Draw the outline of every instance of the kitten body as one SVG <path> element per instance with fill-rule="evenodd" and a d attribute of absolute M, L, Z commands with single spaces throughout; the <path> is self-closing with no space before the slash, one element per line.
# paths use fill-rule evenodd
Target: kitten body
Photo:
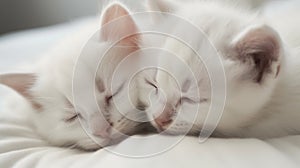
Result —
<path fill-rule="evenodd" d="M 125 73 L 119 75 L 117 80 L 113 81 L 112 76 L 117 65 L 125 58 L 138 48 L 137 42 L 139 38 L 134 35 L 138 30 L 137 26 L 129 14 L 128 10 L 122 5 L 118 3 L 114 3 L 105 8 L 101 18 L 102 27 L 99 31 L 98 21 L 95 21 L 70 37 L 63 41 L 55 48 L 42 58 L 33 69 L 33 73 L 29 74 L 5 74 L 0 76 L 0 83 L 12 88 L 25 98 L 23 101 L 29 102 L 30 106 L 24 109 L 24 114 L 32 124 L 33 129 L 43 138 L 52 145 L 86 149 L 89 150 L 97 149 L 117 142 L 136 132 L 136 130 L 142 127 L 140 123 L 134 120 L 135 116 L 138 119 L 146 115 L 134 113 L 135 109 L 131 104 L 126 104 L 124 100 L 128 95 L 127 85 L 128 81 Z M 132 98 L 131 103 L 136 104 L 137 91 L 134 88 L 134 80 L 130 92 Z M 131 120 L 127 119 L 128 115 L 131 115 Z"/>
<path fill-rule="evenodd" d="M 255 12 L 217 2 L 204 2 L 197 1 L 180 5 L 167 1 L 157 1 L 158 6 L 164 12 L 169 12 L 189 21 L 193 25 L 201 29 L 220 55 L 225 75 L 226 99 L 223 113 L 214 133 L 216 136 L 229 137 L 250 137 L 267 138 L 300 133 L 300 125 L 298 121 L 300 117 L 298 100 L 299 101 L 300 95 L 297 91 L 300 83 L 298 78 L 300 61 L 297 57 L 299 53 L 295 47 L 296 42 L 292 45 L 289 39 L 285 39 L 286 31 L 293 34 L 297 28 L 287 29 L 273 26 L 277 20 L 266 20 Z M 169 70 L 177 76 L 176 81 L 167 73 L 159 69 L 155 75 L 146 79 L 151 82 L 150 86 L 148 81 L 141 84 L 146 86 L 144 96 L 148 94 L 150 88 L 155 89 L 159 88 L 161 92 L 157 92 L 152 101 L 158 99 L 156 106 L 161 108 L 149 108 L 147 113 L 153 124 L 158 130 L 173 134 L 183 134 L 187 132 L 194 135 L 199 133 L 204 126 L 205 121 L 211 107 L 213 96 L 218 97 L 218 92 L 212 92 L 210 74 L 206 64 L 217 64 L 208 59 L 215 56 L 209 51 L 204 39 L 195 39 L 197 36 L 175 22 L 169 22 L 166 18 L 164 27 L 170 26 L 175 27 L 173 31 L 183 34 L 189 39 L 188 43 L 196 43 L 194 50 L 208 53 L 203 57 L 209 61 L 199 60 L 195 52 L 185 44 L 171 37 L 167 37 L 162 48 L 180 59 L 192 69 L 198 80 L 194 83 L 182 66 L 166 58 L 166 52 L 159 53 L 161 58 L 158 64 L 163 65 L 169 64 Z M 165 99 L 160 99 L 160 94 L 164 95 Z M 213 125 L 217 123 L 207 123 Z"/>

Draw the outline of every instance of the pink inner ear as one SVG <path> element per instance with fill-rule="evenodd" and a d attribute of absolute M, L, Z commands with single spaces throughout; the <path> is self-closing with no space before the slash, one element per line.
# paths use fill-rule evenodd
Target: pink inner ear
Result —
<path fill-rule="evenodd" d="M 138 38 L 139 40 L 138 35 L 135 34 L 139 31 L 133 19 L 130 15 L 126 8 L 119 4 L 120 3 L 115 3 L 106 9 L 102 17 L 102 22 L 101 27 L 102 25 L 101 34 L 101 39 L 105 40 L 106 41 L 111 41 L 115 42 L 119 40 L 119 44 L 126 46 L 137 46 Z"/>
<path fill-rule="evenodd" d="M 241 56 L 246 56 L 250 54 L 261 52 L 266 53 L 264 56 L 268 58 L 266 59 L 273 60 L 277 60 L 279 56 L 280 45 L 279 38 L 277 34 L 274 30 L 267 26 L 261 26 L 263 27 L 256 28 L 252 30 L 251 30 L 244 35 L 236 45 L 236 48 Z"/>
<path fill-rule="evenodd" d="M 235 44 L 235 49 L 238 54 L 238 59 L 244 62 L 248 60 L 252 60 L 254 64 L 254 69 L 256 73 L 255 80 L 258 84 L 262 82 L 266 73 L 276 73 L 272 68 L 272 64 L 280 59 L 281 41 L 279 36 L 275 30 L 268 26 L 265 25 L 258 27 L 245 31 Z"/>
<path fill-rule="evenodd" d="M 39 104 L 33 101 L 33 98 L 29 90 L 30 90 L 35 83 L 36 81 L 36 75 L 34 74 L 2 74 L 4 75 L 0 75 L 0 84 L 6 85 L 20 94 L 30 101 L 32 105 L 35 109 L 39 109 L 43 107 Z"/>
<path fill-rule="evenodd" d="M 3 74 L 5 75 L 0 75 L 0 83 L 7 86 L 11 88 L 17 92 L 22 95 L 26 98 L 27 98 L 31 97 L 29 91 L 29 90 L 34 84 L 36 80 L 36 76 L 33 74 Z"/>
<path fill-rule="evenodd" d="M 104 13 L 102 18 L 102 22 L 101 26 L 102 26 L 120 17 L 124 16 L 129 15 L 129 12 L 123 7 L 119 4 L 113 4 L 113 5 L 107 8 Z"/>

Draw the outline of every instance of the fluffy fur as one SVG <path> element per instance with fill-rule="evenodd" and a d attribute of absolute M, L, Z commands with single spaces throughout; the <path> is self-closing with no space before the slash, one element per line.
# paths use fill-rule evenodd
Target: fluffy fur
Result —
<path fill-rule="evenodd" d="M 297 57 L 300 53 L 295 49 L 291 48 L 287 44 L 291 40 L 283 38 L 279 35 L 289 33 L 296 34 L 296 28 L 287 29 L 287 25 L 280 30 L 280 23 L 276 28 L 271 26 L 275 24 L 276 20 L 266 20 L 261 16 L 254 12 L 215 1 L 198 1 L 182 4 L 164 0 L 156 1 L 156 9 L 175 14 L 187 20 L 201 29 L 207 36 L 221 56 L 226 76 L 226 103 L 222 117 L 214 133 L 216 136 L 229 137 L 250 137 L 267 138 L 300 133 L 299 119 L 300 115 L 298 102 L 300 98 L 299 89 L 299 69 L 300 61 Z M 144 89 L 141 99 L 146 102 L 145 95 L 152 93 L 152 107 L 157 107 L 146 110 L 152 124 L 159 130 L 172 134 L 182 134 L 186 132 L 190 134 L 199 134 L 210 107 L 212 94 L 210 84 L 210 78 L 203 62 L 195 60 L 196 56 L 194 52 L 184 44 L 173 38 L 166 38 L 161 50 L 166 50 L 176 55 L 193 69 L 198 79 L 196 83 L 190 83 L 189 75 L 182 71 L 183 67 L 173 62 L 169 59 L 164 59 L 164 51 L 160 55 L 159 65 L 169 64 L 173 73 L 180 77 L 176 81 L 166 72 L 158 69 L 154 76 L 148 75 L 142 84 Z M 185 28 L 165 18 L 163 22 L 165 27 L 172 25 L 174 31 L 178 31 L 192 40 L 187 42 L 196 42 L 199 47 L 194 49 L 203 51 L 207 49 L 202 39 L 193 39 L 197 35 L 189 35 L 189 31 L 183 32 Z M 196 118 L 191 118 L 195 112 L 197 106 L 199 114 Z M 209 58 L 214 55 L 206 55 L 205 58 Z M 157 91 L 151 92 L 151 88 Z"/>
<path fill-rule="evenodd" d="M 22 95 L 31 106 L 23 110 L 28 112 L 29 122 L 33 123 L 34 130 L 42 137 L 52 145 L 72 147 L 80 148 L 90 150 L 97 149 L 115 143 L 129 135 L 135 133 L 138 129 L 143 127 L 141 122 L 133 121 L 145 117 L 145 114 L 134 113 L 137 100 L 133 98 L 137 96 L 137 91 L 133 89 L 135 84 L 133 83 L 130 90 L 125 87 L 128 81 L 126 76 L 120 76 L 112 89 L 112 74 L 118 63 L 138 48 L 138 38 L 135 34 L 138 30 L 137 26 L 134 21 L 129 15 L 128 10 L 122 5 L 118 3 L 113 3 L 104 10 L 101 19 L 101 30 L 95 34 L 100 27 L 97 21 L 78 32 L 68 39 L 59 44 L 38 63 L 32 74 L 5 74 L 0 76 L 0 83 L 10 87 Z M 124 104 L 124 99 L 126 99 L 129 91 L 132 97 L 131 103 Z M 87 96 L 87 92 L 93 96 L 95 94 L 95 100 Z M 101 63 L 98 68 L 98 63 L 102 59 Z"/>

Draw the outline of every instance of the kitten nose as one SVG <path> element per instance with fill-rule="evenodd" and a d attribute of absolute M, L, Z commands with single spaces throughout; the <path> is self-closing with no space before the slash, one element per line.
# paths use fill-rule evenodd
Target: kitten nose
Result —
<path fill-rule="evenodd" d="M 155 122 L 161 130 L 165 129 L 163 128 L 171 124 L 173 120 L 172 121 L 172 117 L 175 111 L 173 108 L 170 108 L 166 107 L 162 113 L 157 117 L 154 116 L 155 119 L 154 120 Z"/>
<path fill-rule="evenodd" d="M 98 137 L 105 138 L 110 138 L 110 134 L 111 126 L 110 124 L 105 124 L 104 126 L 98 127 L 93 129 L 92 132 L 93 135 Z"/>

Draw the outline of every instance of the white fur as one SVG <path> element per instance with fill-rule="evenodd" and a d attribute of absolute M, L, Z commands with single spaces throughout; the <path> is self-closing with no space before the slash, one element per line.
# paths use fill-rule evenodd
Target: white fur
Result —
<path fill-rule="evenodd" d="M 120 76 L 116 82 L 116 88 L 110 88 L 113 82 L 111 78 L 114 69 L 121 60 L 132 52 L 132 46 L 121 46 L 117 45 L 111 48 L 109 53 L 103 58 L 103 54 L 119 39 L 124 34 L 122 31 L 126 31 L 129 24 L 133 27 L 133 23 L 127 23 L 122 21 L 123 24 L 118 26 L 119 23 L 105 32 L 106 39 L 103 39 L 103 32 L 94 33 L 101 28 L 100 22 L 95 20 L 94 22 L 60 43 L 57 47 L 47 53 L 34 67 L 33 73 L 38 77 L 28 92 L 33 96 L 25 101 L 29 102 L 33 101 L 42 108 L 30 107 L 22 109 L 28 113 L 28 122 L 32 123 L 33 128 L 38 134 L 52 145 L 86 149 L 91 150 L 106 146 L 115 143 L 143 127 L 136 127 L 142 123 L 127 119 L 129 114 L 131 119 L 140 119 L 146 114 L 140 114 L 134 113 L 136 104 L 137 91 L 133 90 L 129 91 L 132 97 L 132 104 L 124 104 L 124 97 L 127 98 L 128 92 L 127 88 L 123 87 L 113 98 L 108 106 L 106 98 L 113 94 L 121 85 L 125 85 L 128 82 L 126 76 Z M 122 5 L 118 3 L 112 4 L 120 6 L 113 8 L 107 7 L 104 11 L 102 18 L 114 19 L 120 11 L 126 13 L 126 8 Z M 95 80 L 101 79 L 104 87 L 102 91 L 97 90 Z M 66 122 L 67 119 L 75 115 L 78 113 L 82 116 L 70 122 Z M 89 97 L 85 97 L 87 92 L 95 93 L 96 101 Z M 108 131 L 106 136 L 102 129 L 108 129 L 108 126 L 112 128 Z M 98 70 L 98 62 L 102 59 L 103 59 Z M 16 105 L 24 103 L 16 101 Z M 79 67 L 75 72 L 75 66 Z M 75 84 L 77 89 L 74 93 Z M 77 102 L 73 100 L 77 97 Z M 110 11 L 105 11 L 110 8 Z M 68 104 L 71 103 L 73 107 Z M 109 126 L 110 123 L 114 125 Z M 121 34 L 119 38 L 118 34 Z"/>
<path fill-rule="evenodd" d="M 263 83 L 259 84 L 251 81 L 247 73 L 249 73 L 249 66 L 232 59 L 233 52 L 229 47 L 236 44 L 240 40 L 249 32 L 257 28 L 266 27 L 269 23 L 256 13 L 216 2 L 205 2 L 195 1 L 195 2 L 183 4 L 171 12 L 189 21 L 204 31 L 209 39 L 221 54 L 226 76 L 227 94 L 225 108 L 221 120 L 216 129 L 216 135 L 239 137 L 255 137 L 264 138 L 296 134 L 300 133 L 300 125 L 298 120 L 300 117 L 298 110 L 300 106 L 297 102 L 299 101 L 300 95 L 298 91 L 300 82 L 297 78 L 299 74 L 300 59 L 298 59 L 299 53 L 295 52 L 293 48 L 289 48 L 285 44 L 291 41 L 283 38 L 284 44 L 281 44 L 281 40 L 275 31 L 268 28 L 268 33 L 273 33 L 280 46 L 279 52 L 280 58 L 270 66 L 272 72 L 267 74 L 264 79 Z M 176 54 L 179 58 L 184 60 L 193 68 L 198 68 L 199 78 L 201 82 L 198 86 L 201 95 L 210 101 L 196 104 L 199 105 L 199 114 L 194 124 L 193 119 L 188 117 L 191 113 L 190 109 L 195 109 L 195 105 L 184 103 L 179 107 L 175 108 L 176 112 L 172 118 L 174 121 L 169 125 L 163 128 L 169 133 L 174 134 L 180 134 L 185 132 L 188 128 L 192 128 L 188 133 L 195 134 L 199 133 L 202 127 L 209 108 L 211 98 L 210 81 L 208 74 L 205 70 L 199 72 L 199 68 L 201 69 L 205 68 L 203 64 L 198 64 L 192 60 L 194 56 L 192 52 L 183 44 L 171 38 L 167 38 L 162 48 Z M 154 122 L 155 114 L 162 111 L 165 104 L 173 107 L 181 98 L 180 88 L 176 88 L 175 82 L 169 75 L 159 70 L 155 77 L 151 76 L 147 79 L 153 81 L 157 80 L 156 84 L 166 96 L 165 101 L 158 101 L 160 109 L 148 109 L 148 117 L 152 120 L 152 124 L 159 129 L 162 129 Z M 188 75 L 179 71 L 182 67 L 178 66 L 173 66 L 172 73 L 182 73 L 180 78 L 177 79 L 180 86 L 185 80 Z M 285 25 L 282 29 L 277 28 L 274 30 L 284 30 L 288 32 L 279 32 L 279 34 L 296 34 L 296 28 L 292 28 L 292 32 Z M 160 65 L 169 64 L 174 64 L 170 59 L 168 60 L 161 58 Z M 191 99 L 193 99 L 193 94 L 198 91 L 193 89 L 197 86 L 192 86 L 188 92 Z M 200 47 L 196 50 L 205 50 L 205 44 L 201 44 L 201 39 L 198 39 Z M 276 77 L 277 68 L 280 64 L 280 75 Z M 171 3 L 170 8 L 174 9 L 174 3 L 167 1 L 165 5 Z M 150 91 L 145 88 L 143 95 L 147 95 Z M 175 23 L 169 23 L 174 27 L 181 27 Z M 168 23 L 167 18 L 162 22 Z M 186 31 L 187 37 L 190 32 Z M 209 58 L 209 55 L 204 57 Z"/>

